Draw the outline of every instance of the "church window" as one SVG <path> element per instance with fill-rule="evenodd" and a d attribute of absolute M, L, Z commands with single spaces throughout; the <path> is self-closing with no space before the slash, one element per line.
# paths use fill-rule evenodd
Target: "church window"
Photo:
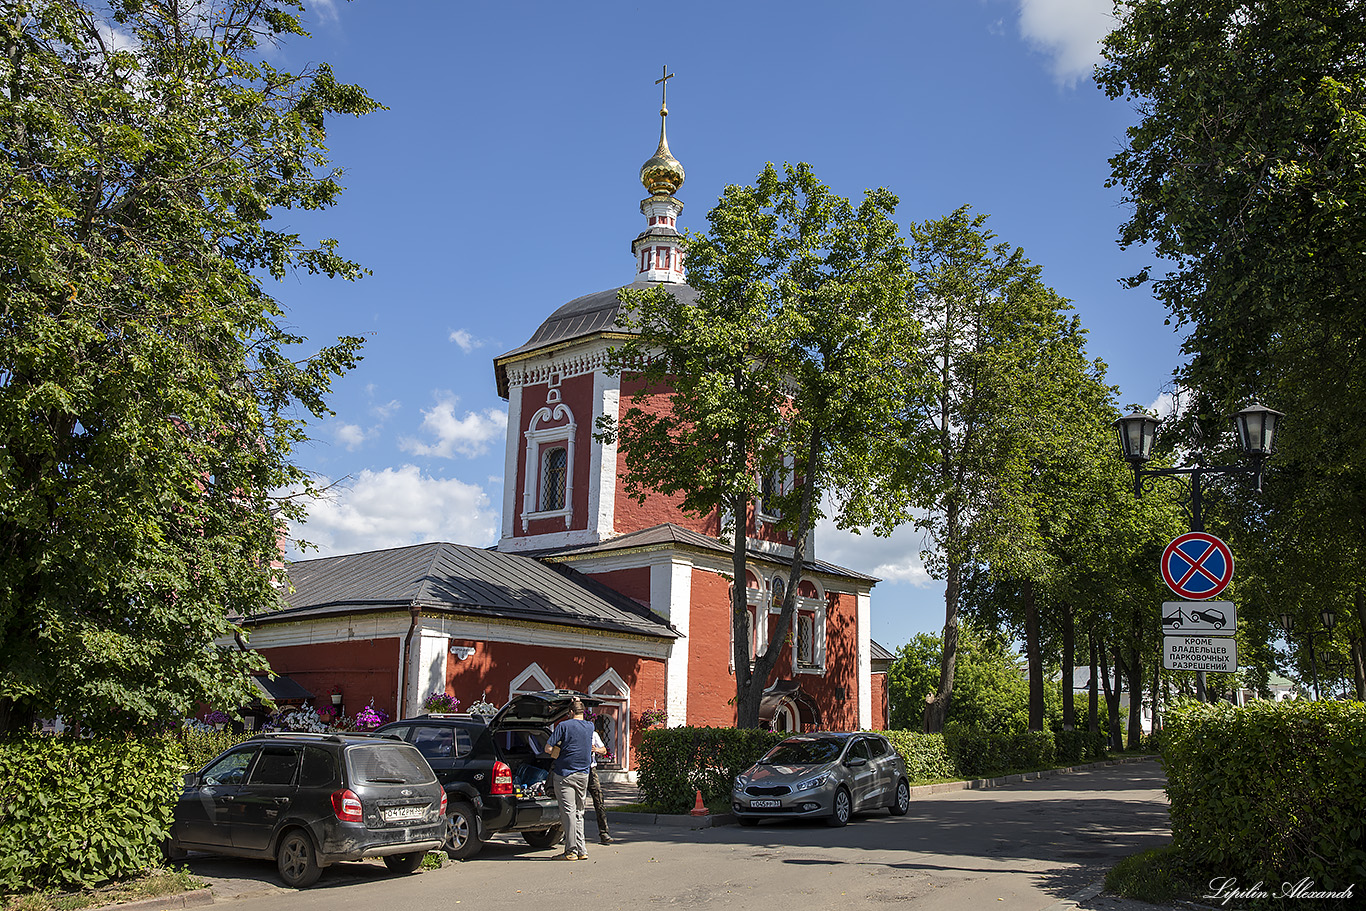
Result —
<path fill-rule="evenodd" d="M 662 249 L 662 262 L 661 267 L 665 269 L 671 268 L 671 249 L 666 247 Z"/>
<path fill-rule="evenodd" d="M 796 646 L 796 664 L 800 667 L 811 667 L 815 665 L 814 641 L 815 637 L 815 619 L 813 614 L 807 613 L 801 613 L 797 615 Z"/>
<path fill-rule="evenodd" d="M 565 508 L 565 500 L 568 458 L 566 447 L 554 447 L 544 451 L 540 511 L 545 512 L 557 511 Z"/>
<path fill-rule="evenodd" d="M 764 476 L 762 480 L 759 510 L 762 514 L 772 517 L 781 518 L 781 512 L 776 500 L 783 494 L 782 475 L 781 470 L 776 470 Z"/>

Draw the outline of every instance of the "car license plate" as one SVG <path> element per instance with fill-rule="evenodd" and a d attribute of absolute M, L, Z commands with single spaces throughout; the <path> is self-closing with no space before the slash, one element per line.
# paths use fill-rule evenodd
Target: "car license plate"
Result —
<path fill-rule="evenodd" d="M 423 806 L 410 806 L 406 807 L 390 808 L 383 811 L 383 817 L 386 822 L 391 822 L 420 819 L 424 816 L 427 808 Z"/>
<path fill-rule="evenodd" d="M 754 799 L 750 801 L 750 808 L 776 808 L 781 806 L 781 801 L 774 799 Z"/>

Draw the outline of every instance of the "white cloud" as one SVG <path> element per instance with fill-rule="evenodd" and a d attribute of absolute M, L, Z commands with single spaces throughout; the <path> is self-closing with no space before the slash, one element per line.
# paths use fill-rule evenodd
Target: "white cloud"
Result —
<path fill-rule="evenodd" d="M 317 16 L 318 21 L 322 23 L 336 23 L 339 18 L 338 11 L 333 0 L 311 0 L 309 6 Z"/>
<path fill-rule="evenodd" d="M 491 499 L 481 487 L 458 480 L 430 477 L 411 464 L 397 469 L 364 470 L 348 485 L 340 485 L 327 491 L 323 499 L 310 503 L 308 523 L 290 529 L 292 541 L 300 537 L 318 546 L 318 550 L 291 554 L 296 559 L 392 548 L 433 541 L 444 541 L 483 547 L 495 542 L 499 527 L 499 515 L 491 507 Z M 329 482 L 319 479 L 320 486 Z"/>
<path fill-rule="evenodd" d="M 1111 0 L 1019 0 L 1020 11 L 1019 24 L 1021 35 L 1033 45 L 1051 58 L 1051 69 L 1056 81 L 1064 85 L 1074 85 L 1079 77 L 1087 76 L 1100 58 L 1100 40 L 1116 26 Z"/>
<path fill-rule="evenodd" d="M 490 408 L 480 412 L 466 412 L 462 418 L 455 415 L 459 399 L 450 392 L 439 394 L 437 404 L 431 409 L 423 409 L 422 432 L 429 437 L 434 437 L 436 442 L 430 443 L 411 437 L 400 438 L 399 445 L 402 450 L 420 456 L 451 458 L 457 453 L 472 458 L 485 454 L 491 441 L 504 439 L 506 432 L 507 415 L 503 409 Z"/>
<path fill-rule="evenodd" d="M 469 353 L 485 344 L 484 340 L 475 338 L 468 330 L 462 329 L 451 331 L 449 336 L 449 340 L 457 344 L 465 353 Z"/>
<path fill-rule="evenodd" d="M 822 520 L 816 529 L 817 553 L 819 558 L 853 570 L 875 576 L 887 582 L 903 582 L 918 588 L 927 588 L 935 584 L 924 567 L 919 554 L 924 548 L 923 534 L 911 525 L 900 526 L 889 537 L 883 538 L 874 535 L 869 531 L 859 534 L 841 530 L 828 520 Z"/>
<path fill-rule="evenodd" d="M 367 434 L 365 430 L 356 424 L 342 423 L 333 432 L 334 438 L 349 451 L 353 451 L 365 441 Z"/>

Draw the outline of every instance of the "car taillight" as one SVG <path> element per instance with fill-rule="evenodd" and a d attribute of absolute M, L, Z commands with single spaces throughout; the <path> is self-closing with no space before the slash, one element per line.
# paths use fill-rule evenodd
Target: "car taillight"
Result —
<path fill-rule="evenodd" d="M 512 772 L 509 766 L 500 761 L 495 761 L 492 771 L 492 780 L 491 795 L 513 795 L 514 791 L 512 779 Z"/>
<path fill-rule="evenodd" d="M 348 788 L 331 794 L 331 800 L 335 815 L 340 821 L 362 822 L 362 809 L 361 802 L 357 795 Z"/>
<path fill-rule="evenodd" d="M 441 796 L 439 811 L 439 815 L 443 816 L 446 815 L 448 807 L 448 799 L 446 794 L 443 789 Z"/>

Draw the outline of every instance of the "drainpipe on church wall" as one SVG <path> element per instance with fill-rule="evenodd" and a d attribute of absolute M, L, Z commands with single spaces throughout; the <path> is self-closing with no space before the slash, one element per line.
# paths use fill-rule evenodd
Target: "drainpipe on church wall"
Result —
<path fill-rule="evenodd" d="M 397 703 L 397 715 L 396 720 L 406 717 L 406 696 L 408 688 L 408 670 L 411 640 L 416 629 L 420 615 L 420 606 L 415 602 L 410 604 L 411 621 L 409 629 L 403 641 L 400 658 L 400 679 Z"/>

